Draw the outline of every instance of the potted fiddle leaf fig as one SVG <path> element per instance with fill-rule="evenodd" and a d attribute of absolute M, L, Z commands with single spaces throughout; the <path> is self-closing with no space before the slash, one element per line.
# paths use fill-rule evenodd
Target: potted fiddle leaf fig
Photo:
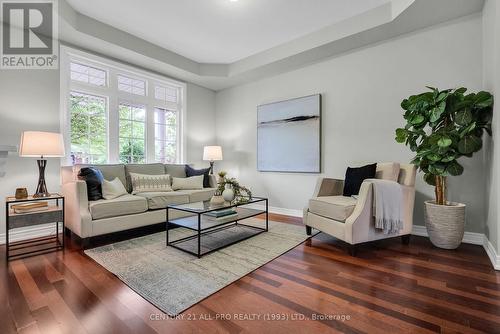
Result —
<path fill-rule="evenodd" d="M 489 93 L 484 91 L 466 94 L 467 88 L 449 89 L 441 91 L 435 88 L 427 87 L 431 90 L 418 95 L 414 95 L 402 101 L 401 106 L 404 110 L 405 127 L 396 129 L 396 141 L 407 145 L 416 155 L 412 161 L 424 174 L 425 182 L 435 187 L 435 201 L 425 201 L 425 221 L 430 240 L 437 247 L 448 249 L 454 249 L 458 247 L 463 239 L 465 222 L 465 204 L 447 201 L 447 177 L 461 175 L 464 169 L 460 162 L 461 157 L 472 157 L 474 153 L 481 150 L 483 133 L 492 134 L 491 124 L 493 108 L 493 96 Z"/>

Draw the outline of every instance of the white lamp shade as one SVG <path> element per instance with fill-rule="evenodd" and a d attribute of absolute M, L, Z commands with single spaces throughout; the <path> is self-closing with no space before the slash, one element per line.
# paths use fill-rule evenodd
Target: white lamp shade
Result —
<path fill-rule="evenodd" d="M 204 147 L 203 160 L 206 161 L 218 161 L 223 160 L 222 151 L 222 150 L 221 146 L 206 146 Z"/>
<path fill-rule="evenodd" d="M 65 154 L 63 136 L 59 133 L 32 131 L 23 131 L 21 138 L 19 155 L 22 157 L 63 157 Z"/>

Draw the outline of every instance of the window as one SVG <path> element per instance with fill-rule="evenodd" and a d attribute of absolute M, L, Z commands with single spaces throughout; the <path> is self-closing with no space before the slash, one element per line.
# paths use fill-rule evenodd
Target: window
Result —
<path fill-rule="evenodd" d="M 172 87 L 168 88 L 169 87 L 156 86 L 155 89 L 155 98 L 164 101 L 172 102 L 176 103 L 177 101 L 177 89 Z"/>
<path fill-rule="evenodd" d="M 91 164 L 112 163 L 145 163 L 150 162 L 183 163 L 183 127 L 185 116 L 183 104 L 185 100 L 185 84 L 81 51 L 61 46 L 61 96 L 66 98 L 61 101 L 62 111 L 62 120 L 66 149 L 68 153 L 66 163 L 87 163 Z"/>
<path fill-rule="evenodd" d="M 120 75 L 118 75 L 118 89 L 125 92 L 144 96 L 146 91 L 146 85 L 145 81 L 137 79 L 135 79 Z"/>
<path fill-rule="evenodd" d="M 81 64 L 72 62 L 70 66 L 71 66 L 71 80 L 78 81 L 98 86 L 106 86 L 106 71 L 96 68 Z"/>
<path fill-rule="evenodd" d="M 173 163 L 176 161 L 177 153 L 177 112 L 155 107 L 154 115 L 155 131 L 155 161 L 166 163 Z"/>
<path fill-rule="evenodd" d="M 146 111 L 143 106 L 134 106 L 126 104 L 119 104 L 119 158 L 121 163 L 145 163 L 145 133 Z"/>
<path fill-rule="evenodd" d="M 78 163 L 89 163 L 94 164 L 103 163 L 107 162 L 106 132 L 106 98 L 74 92 L 70 92 L 70 99 L 71 147 L 70 154 L 73 164 Z"/>

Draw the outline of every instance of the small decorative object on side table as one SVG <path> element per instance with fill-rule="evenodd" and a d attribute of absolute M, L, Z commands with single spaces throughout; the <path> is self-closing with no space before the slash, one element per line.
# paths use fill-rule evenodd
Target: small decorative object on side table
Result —
<path fill-rule="evenodd" d="M 23 199 L 17 199 L 14 197 L 7 197 L 5 202 L 6 222 L 6 255 L 7 261 L 13 258 L 19 258 L 42 254 L 51 251 L 60 250 L 64 249 L 64 197 L 58 194 L 50 194 L 50 196 L 40 198 L 31 196 Z M 44 224 L 55 223 L 55 235 L 33 239 L 14 242 L 9 242 L 9 236 L 10 230 L 19 228 Z"/>
<path fill-rule="evenodd" d="M 28 193 L 26 188 L 17 188 L 15 194 L 15 198 L 18 199 L 24 199 L 28 197 Z"/>

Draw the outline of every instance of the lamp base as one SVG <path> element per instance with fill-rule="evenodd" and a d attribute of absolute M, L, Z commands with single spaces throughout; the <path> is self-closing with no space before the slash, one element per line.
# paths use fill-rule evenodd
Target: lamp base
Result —
<path fill-rule="evenodd" d="M 210 162 L 210 174 L 213 174 L 214 170 L 213 166 L 214 168 L 214 161 L 210 161 L 209 164 Z"/>
<path fill-rule="evenodd" d="M 46 183 L 45 180 L 45 169 L 47 161 L 48 160 L 42 159 L 38 160 L 37 161 L 37 162 L 39 170 L 39 176 L 37 188 L 35 193 L 33 196 L 34 198 L 49 197 L 51 196 L 47 189 Z"/>

